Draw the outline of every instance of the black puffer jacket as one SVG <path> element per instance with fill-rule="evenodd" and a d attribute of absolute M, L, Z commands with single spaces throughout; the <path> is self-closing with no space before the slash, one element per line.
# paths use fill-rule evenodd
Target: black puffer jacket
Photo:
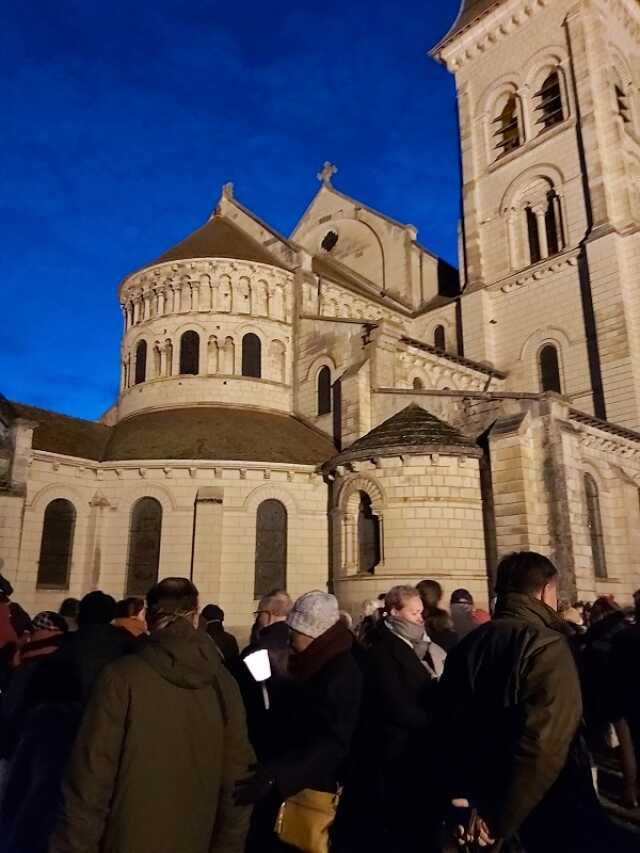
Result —
<path fill-rule="evenodd" d="M 574 851 L 627 849 L 608 822 L 597 801 L 591 779 L 589 761 L 579 733 L 583 708 L 577 670 L 559 618 L 548 606 L 531 596 L 513 593 L 498 599 L 494 621 L 475 630 L 448 656 L 441 684 L 442 716 L 452 773 L 451 796 L 469 796 L 478 806 L 496 836 L 509 839 L 520 832 L 526 851 L 551 850 Z"/>

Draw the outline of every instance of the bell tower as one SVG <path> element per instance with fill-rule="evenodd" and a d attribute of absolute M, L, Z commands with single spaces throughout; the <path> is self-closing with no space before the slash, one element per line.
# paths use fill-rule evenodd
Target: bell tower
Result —
<path fill-rule="evenodd" d="M 509 372 L 511 389 L 524 391 L 559 390 L 578 408 L 631 428 L 640 429 L 640 111 L 640 5 L 627 0 L 463 0 L 457 21 L 431 53 L 456 77 L 462 157 L 463 229 L 461 263 L 465 292 L 462 302 L 466 354 Z M 555 367 L 549 371 L 550 348 L 555 348 Z"/>

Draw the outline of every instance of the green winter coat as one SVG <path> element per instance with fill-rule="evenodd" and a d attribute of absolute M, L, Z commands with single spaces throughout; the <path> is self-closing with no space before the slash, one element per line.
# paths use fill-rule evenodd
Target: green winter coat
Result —
<path fill-rule="evenodd" d="M 181 619 L 153 635 L 137 652 L 110 665 L 100 677 L 86 711 L 63 786 L 63 804 L 49 853 L 242 853 L 251 810 L 232 805 L 231 794 L 235 781 L 245 776 L 254 756 L 248 740 L 242 702 L 236 683 L 226 671 L 211 638 Z"/>

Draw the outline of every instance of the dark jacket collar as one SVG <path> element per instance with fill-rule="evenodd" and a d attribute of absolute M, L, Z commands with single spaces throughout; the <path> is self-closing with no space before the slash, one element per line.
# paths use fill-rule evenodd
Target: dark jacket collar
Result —
<path fill-rule="evenodd" d="M 508 593 L 498 597 L 494 616 L 495 620 L 506 619 L 515 619 L 526 622 L 537 628 L 547 628 L 562 634 L 565 633 L 563 624 L 558 615 L 550 607 L 540 600 L 530 595 L 519 593 Z"/>
<path fill-rule="evenodd" d="M 354 641 L 352 633 L 344 626 L 342 622 L 338 622 L 313 641 L 304 652 L 292 655 L 290 662 L 290 670 L 292 675 L 300 681 L 307 681 L 317 674 L 334 658 L 351 651 Z"/>

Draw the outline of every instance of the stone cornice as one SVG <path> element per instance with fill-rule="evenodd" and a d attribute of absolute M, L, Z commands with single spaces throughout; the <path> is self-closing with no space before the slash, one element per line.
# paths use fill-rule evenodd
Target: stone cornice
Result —
<path fill-rule="evenodd" d="M 168 279 L 181 276 L 200 275 L 223 275 L 231 273 L 246 275 L 251 278 L 258 276 L 263 277 L 272 282 L 285 283 L 294 281 L 294 273 L 265 263 L 227 258 L 206 258 L 189 260 L 169 261 L 148 267 L 125 278 L 119 289 L 121 304 L 134 297 L 141 297 L 144 292 L 152 292 L 154 288 L 166 284 Z"/>
<path fill-rule="evenodd" d="M 509 293 L 547 277 L 567 267 L 577 267 L 581 248 L 576 248 L 551 257 L 527 268 L 513 273 L 507 278 L 486 286 L 488 291 L 500 290 L 505 293 Z"/>
<path fill-rule="evenodd" d="M 492 15 L 488 15 L 486 19 L 455 37 L 438 51 L 438 55 L 445 63 L 449 71 L 456 73 L 470 62 L 485 54 L 524 25 L 535 15 L 551 4 L 552 0 L 519 0 L 505 5 L 503 8 L 498 7 Z"/>

